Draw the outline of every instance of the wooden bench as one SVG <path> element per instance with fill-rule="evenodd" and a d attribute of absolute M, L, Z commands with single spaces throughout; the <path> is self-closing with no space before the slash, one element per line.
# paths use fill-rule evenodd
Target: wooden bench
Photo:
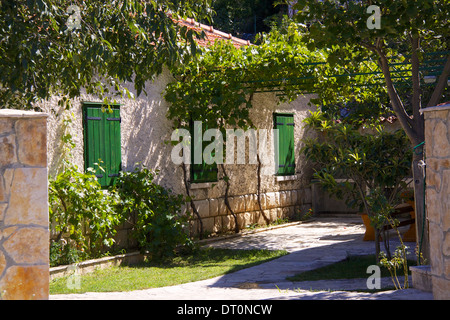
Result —
<path fill-rule="evenodd" d="M 401 227 L 403 226 L 410 225 L 410 228 L 404 233 L 402 237 L 403 241 L 410 242 L 416 242 L 415 215 L 415 211 L 413 205 L 410 203 L 405 203 L 397 206 L 391 216 L 398 216 L 404 214 L 409 213 L 411 219 L 402 220 L 397 227 Z M 370 221 L 367 214 L 361 214 L 366 229 L 363 241 L 375 241 L 375 229 L 371 226 Z M 389 225 L 383 227 L 385 231 L 393 228 Z"/>

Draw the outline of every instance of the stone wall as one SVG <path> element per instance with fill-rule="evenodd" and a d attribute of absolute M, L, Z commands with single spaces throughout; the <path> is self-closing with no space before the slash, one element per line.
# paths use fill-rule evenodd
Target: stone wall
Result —
<path fill-rule="evenodd" d="M 302 209 L 300 198 L 299 191 L 295 190 L 289 190 L 285 191 L 271 192 L 261 194 L 261 206 L 263 210 L 261 211 L 258 202 L 257 194 L 248 194 L 240 196 L 229 196 L 230 207 L 236 215 L 239 228 L 240 230 L 253 224 L 264 225 L 265 221 L 264 216 L 272 222 L 280 218 L 288 218 L 292 217 Z M 225 199 L 222 197 L 213 199 L 195 200 L 194 202 L 199 214 L 202 219 L 204 231 L 211 233 L 221 233 L 235 229 L 235 219 L 229 212 L 225 204 Z M 196 230 L 195 223 L 192 230 Z"/>
<path fill-rule="evenodd" d="M 426 204 L 429 229 L 431 269 L 433 293 L 435 299 L 450 299 L 450 103 L 445 106 L 424 109 L 425 125 L 426 165 Z"/>
<path fill-rule="evenodd" d="M 0 113 L 0 299 L 10 300 L 27 299 L 48 299 L 49 269 L 48 189 L 47 168 L 47 114 L 33 112 L 2 109 Z"/>

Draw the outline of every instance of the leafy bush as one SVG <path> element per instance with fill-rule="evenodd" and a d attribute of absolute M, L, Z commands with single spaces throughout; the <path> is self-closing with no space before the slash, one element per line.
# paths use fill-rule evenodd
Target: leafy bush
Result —
<path fill-rule="evenodd" d="M 115 211 L 116 195 L 105 192 L 101 187 L 91 168 L 87 173 L 80 173 L 75 165 L 66 163 L 65 169 L 56 178 L 49 181 L 49 219 L 55 233 L 52 237 L 50 245 L 50 264 L 54 265 L 72 263 L 89 258 L 97 257 L 107 248 L 111 247 L 114 243 L 115 227 L 123 220 Z"/>
<path fill-rule="evenodd" d="M 113 189 L 120 199 L 117 208 L 121 215 L 135 221 L 132 235 L 137 239 L 141 252 L 149 252 L 153 258 L 159 258 L 172 255 L 175 249 L 178 245 L 190 245 L 191 241 L 186 231 L 186 227 L 189 217 L 186 215 L 181 215 L 181 205 L 186 202 L 182 195 L 176 195 L 153 181 L 156 174 L 157 174 L 144 167 L 141 169 L 137 168 L 132 172 L 121 172 L 116 184 Z"/>
<path fill-rule="evenodd" d="M 383 190 L 390 205 L 396 204 L 401 193 L 408 186 L 403 179 L 411 175 L 411 147 L 408 139 L 402 130 L 391 133 L 387 131 L 380 125 L 373 125 L 370 133 L 362 133 L 357 125 L 341 122 L 340 123 L 328 118 L 324 113 L 317 111 L 304 120 L 308 128 L 314 130 L 322 136 L 318 139 L 307 138 L 303 140 L 305 145 L 302 150 L 308 158 L 318 165 L 314 176 L 325 189 L 338 198 L 352 199 L 348 204 L 354 207 L 358 206 L 361 211 L 365 210 L 371 216 L 373 206 L 369 206 L 367 197 L 377 189 Z M 344 178 L 345 182 L 337 182 L 337 178 Z"/>
<path fill-rule="evenodd" d="M 389 224 L 389 217 L 394 208 L 399 202 L 400 195 L 408 184 L 403 180 L 411 174 L 411 163 L 412 151 L 408 138 L 402 130 L 391 133 L 387 131 L 380 125 L 372 124 L 370 133 L 361 133 L 359 125 L 331 119 L 323 112 L 313 112 L 304 121 L 309 129 L 313 129 L 319 135 L 318 139 L 307 138 L 303 140 L 305 145 L 302 149 L 308 159 L 312 160 L 318 166 L 314 176 L 320 185 L 332 195 L 340 199 L 346 199 L 347 204 L 367 213 L 376 232 L 376 253 L 378 257 L 380 250 L 378 240 L 378 236 L 384 225 Z M 390 254 L 384 237 L 386 249 Z"/>
<path fill-rule="evenodd" d="M 54 267 L 60 265 L 68 265 L 72 264 L 88 259 L 88 255 L 82 250 L 67 244 L 67 242 L 64 238 L 60 241 L 56 241 L 52 240 L 50 243 L 50 266 Z"/>
<path fill-rule="evenodd" d="M 50 262 L 51 266 L 74 263 L 91 258 L 96 258 L 113 246 L 117 226 L 127 220 L 134 225 L 132 235 L 138 242 L 141 251 L 151 253 L 154 258 L 159 258 L 172 255 L 177 246 L 182 245 L 189 247 L 192 243 L 186 231 L 188 220 L 188 215 L 181 215 L 181 206 L 185 201 L 181 195 L 175 195 L 153 181 L 156 174 L 146 168 L 138 169 L 132 172 L 122 172 L 115 185 L 109 190 L 103 190 L 94 174 L 94 169 L 88 169 L 88 173 L 79 173 L 77 166 L 67 163 L 65 170 L 54 179 L 49 181 L 49 195 L 50 221 L 53 232 L 50 245 Z"/>

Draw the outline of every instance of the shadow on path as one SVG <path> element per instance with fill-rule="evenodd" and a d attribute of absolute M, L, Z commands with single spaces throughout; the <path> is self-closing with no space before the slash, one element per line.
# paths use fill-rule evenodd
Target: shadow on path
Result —
<path fill-rule="evenodd" d="M 318 219 L 316 221 L 280 229 L 242 237 L 236 241 L 225 241 L 210 245 L 216 247 L 242 249 L 286 249 L 290 254 L 263 264 L 218 277 L 215 282 L 208 286 L 214 288 L 269 289 L 291 290 L 295 289 L 314 290 L 354 290 L 367 288 L 366 279 L 329 280 L 294 282 L 286 280 L 286 278 L 302 272 L 315 269 L 344 260 L 350 256 L 375 254 L 375 245 L 373 241 L 363 241 L 364 227 L 360 224 L 351 219 L 347 221 L 343 219 Z M 391 278 L 384 278 L 382 282 L 382 287 L 392 287 Z M 400 244 L 395 238 L 390 239 L 391 252 Z M 407 243 L 410 247 L 414 247 L 416 243 Z"/>

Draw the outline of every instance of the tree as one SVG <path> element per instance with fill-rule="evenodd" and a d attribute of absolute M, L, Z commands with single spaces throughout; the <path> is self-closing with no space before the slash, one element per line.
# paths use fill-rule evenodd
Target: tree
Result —
<path fill-rule="evenodd" d="M 376 124 L 364 123 L 366 130 L 362 131 L 362 122 L 344 120 L 339 122 L 320 111 L 316 111 L 304 120 L 306 127 L 319 133 L 319 139 L 305 138 L 302 152 L 311 160 L 319 166 L 313 176 L 330 194 L 342 199 L 346 199 L 347 204 L 353 207 L 358 207 L 360 212 L 366 212 L 375 230 L 375 249 L 378 262 L 380 253 L 379 237 L 383 236 L 387 257 L 391 258 L 388 240 L 386 236 L 382 231 L 384 226 L 392 222 L 391 211 L 399 202 L 400 194 L 408 185 L 404 180 L 410 172 L 410 158 L 412 153 L 408 139 L 402 129 L 392 133 L 385 130 L 382 125 Z M 344 182 L 338 182 L 337 178 L 344 178 Z"/>
<path fill-rule="evenodd" d="M 450 3 L 448 0 L 394 1 L 390 0 L 370 1 L 298 0 L 294 7 L 296 11 L 294 19 L 303 24 L 305 31 L 304 41 L 310 50 L 327 49 L 329 53 L 328 62 L 343 70 L 350 69 L 369 63 L 377 63 L 384 80 L 384 88 L 389 96 L 390 104 L 409 139 L 416 148 L 412 158 L 412 163 L 415 193 L 415 203 L 418 231 L 425 228 L 424 209 L 424 176 L 419 165 L 423 157 L 424 128 L 424 119 L 420 112 L 421 108 L 437 105 L 448 91 L 447 83 L 450 72 L 450 54 L 444 52 L 449 50 L 450 31 L 447 14 Z M 424 71 L 421 67 L 425 61 L 427 51 L 444 51 L 442 66 L 437 73 L 438 78 L 433 90 L 427 90 L 424 85 Z M 403 89 L 396 83 L 393 76 L 395 65 L 400 63 L 409 64 L 409 69 L 405 75 L 410 86 Z M 424 257 L 428 257 L 428 240 L 426 235 L 421 241 Z M 341 88 L 355 85 L 350 81 L 340 83 Z"/>
<path fill-rule="evenodd" d="M 176 23 L 178 19 L 187 17 L 202 19 L 209 17 L 209 8 L 211 0 L 165 0 L 103 1 L 93 0 L 81 1 L 43 0 L 12 1 L 2 0 L 0 4 L 0 100 L 2 107 L 25 109 L 31 109 L 34 102 L 57 95 L 61 96 L 61 103 L 80 95 L 81 90 L 103 97 L 111 93 L 117 95 L 131 94 L 121 86 L 125 81 L 133 82 L 138 95 L 143 92 L 147 80 L 162 72 L 163 66 L 171 68 L 194 56 L 197 50 L 195 39 L 199 34 Z"/>
<path fill-rule="evenodd" d="M 212 9 L 216 12 L 213 16 L 213 23 L 214 27 L 221 31 L 231 33 L 239 37 L 248 39 L 251 38 L 253 39 L 256 34 L 260 32 L 269 32 L 271 23 L 280 19 L 283 9 L 274 5 L 275 0 L 246 0 L 242 1 L 228 0 L 214 0 L 212 4 Z"/>

